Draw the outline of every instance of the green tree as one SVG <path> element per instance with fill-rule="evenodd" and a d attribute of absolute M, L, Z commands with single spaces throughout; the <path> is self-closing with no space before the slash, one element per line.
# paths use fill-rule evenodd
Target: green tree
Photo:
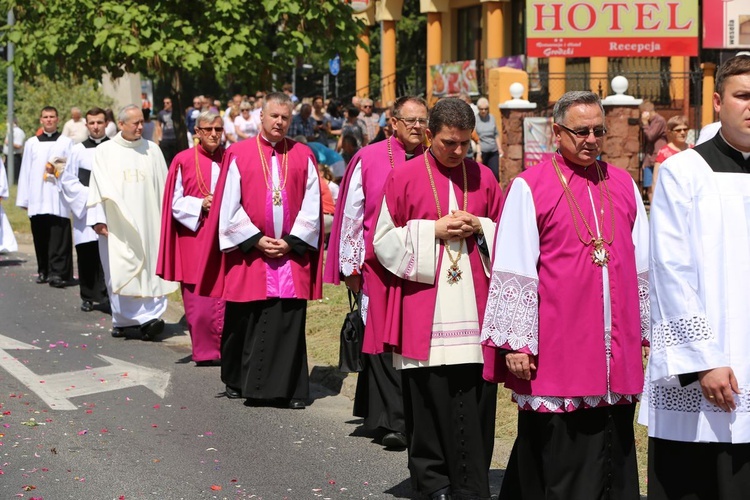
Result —
<path fill-rule="evenodd" d="M 169 81 L 175 105 L 174 119 L 178 127 L 183 127 L 182 96 L 184 77 L 208 73 L 215 75 L 218 81 L 231 82 L 242 80 L 248 85 L 271 89 L 274 74 L 286 72 L 302 54 L 313 52 L 332 56 L 339 51 L 344 57 L 354 53 L 361 24 L 352 18 L 350 8 L 340 0 L 201 0 L 190 2 L 182 0 L 40 0 L 36 1 L 0 0 L 0 13 L 14 8 L 16 22 L 14 26 L 5 26 L 0 37 L 0 43 L 11 41 L 16 44 L 14 65 L 23 76 L 72 74 L 75 78 L 100 77 L 104 68 L 116 77 L 130 71 Z"/>
<path fill-rule="evenodd" d="M 68 78 L 54 81 L 42 75 L 32 81 L 22 82 L 16 90 L 15 115 L 19 125 L 30 138 L 40 126 L 39 119 L 41 108 L 45 106 L 52 106 L 58 109 L 60 129 L 64 123 L 70 118 L 70 109 L 74 106 L 79 107 L 84 114 L 87 109 L 96 106 L 104 108 L 111 108 L 114 104 L 113 100 L 102 93 L 98 82 L 92 79 L 88 79 L 78 82 Z"/>

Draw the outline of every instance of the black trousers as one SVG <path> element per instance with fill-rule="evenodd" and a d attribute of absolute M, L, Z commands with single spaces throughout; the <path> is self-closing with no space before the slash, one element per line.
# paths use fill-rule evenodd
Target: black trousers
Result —
<path fill-rule="evenodd" d="M 30 216 L 31 227 L 39 273 L 47 274 L 50 278 L 58 277 L 65 281 L 72 281 L 73 273 L 72 242 L 71 224 L 70 219 L 48 214 Z"/>
<path fill-rule="evenodd" d="M 104 302 L 108 300 L 108 295 L 105 282 L 104 275 L 99 254 L 99 245 L 97 240 L 76 245 L 76 250 L 79 278 L 80 296 L 82 300 L 96 302 Z"/>
<path fill-rule="evenodd" d="M 384 353 L 376 355 L 363 354 L 363 371 L 358 374 L 353 413 L 356 416 L 364 418 L 364 427 L 371 429 L 381 428 L 391 432 L 406 433 L 401 375 L 393 366 L 393 357 L 391 353 Z"/>
<path fill-rule="evenodd" d="M 451 491 L 456 498 L 490 499 L 489 472 L 494 444 L 494 429 L 497 393 L 497 385 L 482 380 L 482 364 L 464 364 L 401 370 L 402 376 L 408 447 L 408 462 L 413 490 L 426 496 L 442 490 Z"/>
<path fill-rule="evenodd" d="M 177 153 L 177 143 L 176 139 L 170 139 L 166 140 L 162 139 L 159 144 L 161 150 L 165 159 L 166 164 L 169 168 L 174 157 Z"/>
<path fill-rule="evenodd" d="M 508 464 L 499 498 L 503 500 L 636 500 L 640 498 L 633 425 L 635 403 L 587 409 L 564 413 L 548 413 L 529 411 L 518 411 L 518 434 Z"/>
<path fill-rule="evenodd" d="M 223 383 L 240 391 L 243 397 L 264 400 L 277 399 L 309 399 L 309 377 L 305 337 L 305 326 L 307 301 L 298 299 L 269 299 L 244 303 L 227 302 L 221 345 L 221 375 Z"/>
<path fill-rule="evenodd" d="M 692 443 L 649 438 L 648 461 L 648 500 L 744 500 L 750 497 L 750 444 L 712 443 Z"/>
<path fill-rule="evenodd" d="M 481 162 L 485 165 L 490 168 L 495 176 L 496 180 L 499 180 L 499 150 L 487 152 L 482 152 L 481 157 Z"/>

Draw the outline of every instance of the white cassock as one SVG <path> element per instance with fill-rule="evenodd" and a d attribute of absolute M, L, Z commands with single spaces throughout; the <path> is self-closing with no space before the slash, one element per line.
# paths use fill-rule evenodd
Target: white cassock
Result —
<path fill-rule="evenodd" d="M 73 146 L 64 170 L 57 181 L 57 185 L 63 199 L 73 216 L 73 234 L 74 246 L 98 240 L 98 236 L 91 226 L 87 225 L 87 203 L 89 195 L 89 188 L 81 182 L 78 174 L 89 175 L 92 170 L 95 148 L 86 148 L 82 143 L 78 143 Z"/>
<path fill-rule="evenodd" d="M 1 203 L 0 204 L 0 253 L 11 252 L 16 252 L 18 248 L 16 240 L 10 223 Z M 4 164 L 0 158 L 0 200 L 6 200 L 9 195 L 9 190 L 6 170 Z"/>
<path fill-rule="evenodd" d="M 163 155 L 157 145 L 147 140 L 126 141 L 119 132 L 113 139 L 96 148 L 89 190 L 87 224 L 92 226 L 98 223 L 107 223 L 109 237 L 99 239 L 99 250 L 111 303 L 114 327 L 141 325 L 162 315 L 167 307 L 166 295 L 177 290 L 178 284 L 160 279 L 156 274 L 161 225 L 161 211 L 167 168 Z"/>
<path fill-rule="evenodd" d="M 47 141 L 41 141 L 36 136 L 29 139 L 25 142 L 23 157 L 19 176 L 16 206 L 27 208 L 27 214 L 30 218 L 36 215 L 49 214 L 65 218 L 69 218 L 69 210 L 60 196 L 53 176 L 45 180 L 46 164 L 53 157 L 67 158 L 74 143 L 67 137 L 60 135 L 57 140 Z"/>
<path fill-rule="evenodd" d="M 712 155 L 710 165 L 696 150 L 690 149 L 670 157 L 661 164 L 651 210 L 651 349 L 639 422 L 648 426 L 649 436 L 666 440 L 693 443 L 750 443 L 750 308 L 748 302 L 750 285 L 750 173 L 734 166 L 743 155 L 746 168 L 750 167 L 750 153 L 732 152 L 719 136 L 709 143 L 701 145 L 701 150 Z M 725 413 L 704 397 L 698 381 L 682 380 L 678 377 L 724 366 L 732 367 L 741 393 L 734 395 L 737 410 Z"/>

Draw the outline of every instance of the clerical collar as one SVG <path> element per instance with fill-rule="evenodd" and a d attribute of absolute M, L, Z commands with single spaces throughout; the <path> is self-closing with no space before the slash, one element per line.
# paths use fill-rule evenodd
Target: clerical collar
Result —
<path fill-rule="evenodd" d="M 746 162 L 750 156 L 750 152 L 744 152 L 736 148 L 729 143 L 724 137 L 722 133 L 722 132 L 721 128 L 718 132 L 718 134 L 723 141 L 729 149 L 728 152 L 732 152 L 739 153 Z M 730 154 L 730 156 L 734 156 L 732 155 Z"/>
<path fill-rule="evenodd" d="M 82 142 L 82 145 L 86 148 L 94 148 L 103 142 L 104 142 L 110 139 L 106 135 L 101 138 L 96 139 L 89 136 L 86 140 Z"/>
<path fill-rule="evenodd" d="M 573 161 L 566 158 L 558 149 L 555 154 L 557 154 L 561 160 L 565 163 L 566 166 L 572 170 L 581 170 L 584 172 L 588 172 L 589 167 L 594 166 L 598 160 L 595 159 L 590 165 L 586 166 L 577 163 Z"/>
<path fill-rule="evenodd" d="M 60 136 L 62 134 L 58 131 L 53 132 L 55 133 L 49 133 L 43 130 L 41 134 L 37 136 L 39 141 L 42 142 L 53 142 L 57 140 Z"/>
<path fill-rule="evenodd" d="M 271 141 L 265 137 L 263 133 L 261 131 L 260 135 L 261 139 L 262 139 L 267 143 L 271 145 L 271 147 L 275 149 L 276 145 L 282 141 L 277 141 L 275 142 Z"/>
<path fill-rule="evenodd" d="M 410 160 L 411 159 L 415 156 L 416 156 L 416 153 L 412 152 L 412 153 L 405 152 L 405 156 L 406 160 Z"/>

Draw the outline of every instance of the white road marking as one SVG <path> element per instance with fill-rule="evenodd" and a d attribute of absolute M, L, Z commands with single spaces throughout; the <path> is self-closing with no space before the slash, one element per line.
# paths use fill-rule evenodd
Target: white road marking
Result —
<path fill-rule="evenodd" d="M 39 375 L 33 372 L 11 353 L 5 350 L 38 350 L 38 347 L 22 343 L 11 338 L 0 335 L 0 366 L 36 394 L 53 410 L 75 410 L 79 407 L 67 399 L 71 398 L 143 385 L 160 397 L 164 399 L 170 378 L 170 372 L 149 368 L 102 355 L 97 356 L 111 364 L 101 367 L 76 371 L 45 375 Z"/>

